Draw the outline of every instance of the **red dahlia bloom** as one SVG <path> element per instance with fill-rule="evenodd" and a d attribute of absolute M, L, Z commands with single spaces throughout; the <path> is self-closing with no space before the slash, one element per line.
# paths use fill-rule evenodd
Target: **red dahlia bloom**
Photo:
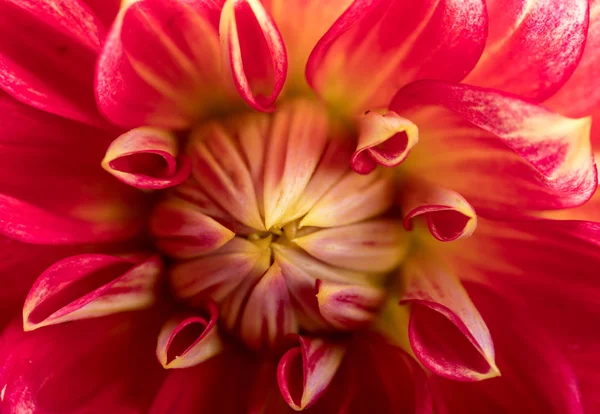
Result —
<path fill-rule="evenodd" d="M 590 117 L 598 114 L 599 5 L 597 0 L 329 0 L 109 0 L 4 0 L 0 2 L 0 126 L 0 282 L 0 412 L 5 413 L 278 413 L 304 410 L 317 413 L 596 413 L 600 408 L 596 390 L 600 343 L 593 327 L 599 321 L 600 209 L 593 149 L 600 136 Z"/>

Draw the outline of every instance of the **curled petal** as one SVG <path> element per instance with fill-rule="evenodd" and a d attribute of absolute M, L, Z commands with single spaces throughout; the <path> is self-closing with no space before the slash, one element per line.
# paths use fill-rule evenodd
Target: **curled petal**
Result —
<path fill-rule="evenodd" d="M 412 349 L 421 363 L 438 375 L 460 381 L 476 381 L 501 375 L 495 363 L 495 354 L 491 336 L 487 327 L 459 280 L 429 258 L 420 257 L 405 265 L 403 273 L 405 280 L 404 293 L 400 303 L 412 303 L 409 325 L 409 338 Z"/>
<path fill-rule="evenodd" d="M 359 137 L 358 146 L 352 157 L 351 165 L 356 173 L 367 174 L 374 170 L 378 164 L 388 167 L 394 167 L 400 164 L 408 155 L 411 149 L 418 141 L 418 127 L 410 121 L 401 117 L 392 111 L 382 110 L 384 111 L 368 111 L 358 119 Z"/>
<path fill-rule="evenodd" d="M 370 272 L 386 272 L 395 268 L 402 260 L 406 252 L 407 247 L 406 233 L 399 224 L 390 220 L 374 220 L 350 225 L 320 230 L 301 237 L 294 238 L 293 242 L 315 257 L 331 265 L 352 270 Z"/>
<path fill-rule="evenodd" d="M 159 334 L 156 352 L 158 360 L 164 368 L 187 368 L 203 362 L 218 354 L 221 350 L 222 346 L 217 327 L 218 310 L 215 304 L 211 302 L 208 306 L 209 318 L 192 315 L 181 315 L 175 316 L 165 323 Z"/>
<path fill-rule="evenodd" d="M 284 399 L 289 406 L 297 411 L 303 410 L 315 403 L 328 387 L 342 362 L 345 350 L 343 345 L 319 339 L 297 336 L 299 346 L 293 347 L 285 353 L 278 364 L 277 377 L 279 388 Z"/>
<path fill-rule="evenodd" d="M 423 182 L 403 188 L 401 202 L 404 219 L 403 223 L 406 230 L 411 230 L 413 226 L 411 221 L 420 216 L 426 217 L 428 226 L 431 233 L 436 239 L 446 242 L 469 236 L 475 231 L 477 224 L 477 216 L 470 204 L 459 193 L 440 187 L 435 187 Z"/>
<path fill-rule="evenodd" d="M 45 326 L 81 319 L 93 318 L 126 311 L 145 308 L 155 303 L 155 290 L 162 268 L 161 260 L 155 256 L 143 260 L 129 259 L 116 256 L 97 254 L 84 254 L 67 258 L 52 265 L 37 279 L 26 298 L 23 310 L 24 330 L 29 331 Z"/>
<path fill-rule="evenodd" d="M 300 222 L 300 226 L 334 227 L 352 224 L 381 214 L 390 208 L 393 202 L 394 185 L 387 171 L 375 171 L 371 174 L 363 175 L 350 171 L 320 199 Z"/>
<path fill-rule="evenodd" d="M 183 155 L 178 158 L 177 138 L 170 132 L 156 128 L 146 127 L 141 127 L 123 134 L 113 141 L 109 147 L 102 163 L 102 167 L 121 181 L 134 187 L 142 189 L 163 189 L 181 184 L 191 173 L 191 161 Z"/>
<path fill-rule="evenodd" d="M 191 258 L 220 248 L 236 236 L 232 231 L 223 226 L 201 211 L 197 206 L 182 199 L 173 197 L 159 204 L 154 211 L 150 223 L 150 231 L 155 237 L 157 246 L 163 251 L 174 257 L 181 258 Z"/>
<path fill-rule="evenodd" d="M 298 324 L 286 283 L 279 265 L 275 262 L 260 279 L 250 294 L 241 321 L 241 336 L 250 347 L 258 349 L 264 346 L 272 347 L 276 345 L 286 336 L 291 333 L 298 333 Z"/>
<path fill-rule="evenodd" d="M 319 281 L 317 283 L 317 299 L 320 312 L 324 319 L 337 329 L 346 330 L 352 330 L 357 329 L 368 324 L 375 318 L 385 299 L 386 295 L 384 289 L 368 285 L 342 284 Z"/>
<path fill-rule="evenodd" d="M 230 68 L 235 86 L 244 100 L 255 109 L 262 111 L 268 111 L 273 109 L 273 105 L 283 87 L 287 73 L 287 56 L 283 40 L 274 22 L 259 0 L 227 0 L 223 7 L 220 24 L 220 32 L 224 58 L 228 61 L 224 64 Z"/>

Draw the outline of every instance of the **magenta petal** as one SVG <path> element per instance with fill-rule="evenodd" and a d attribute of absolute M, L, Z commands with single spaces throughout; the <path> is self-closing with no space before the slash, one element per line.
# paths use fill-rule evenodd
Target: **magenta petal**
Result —
<path fill-rule="evenodd" d="M 178 185 L 188 178 L 191 172 L 191 161 L 183 155 L 178 158 L 178 142 L 176 137 L 170 132 L 156 128 L 142 127 L 130 131 L 115 139 L 110 146 L 102 163 L 103 168 L 123 182 L 137 188 L 144 189 L 162 189 Z"/>
<path fill-rule="evenodd" d="M 221 13 L 220 33 L 225 61 L 229 64 L 234 83 L 238 91 L 244 100 L 255 109 L 262 111 L 269 111 L 273 109 L 274 103 L 282 89 L 287 75 L 287 56 L 283 40 L 272 18 L 259 0 L 227 0 Z"/>
<path fill-rule="evenodd" d="M 152 305 L 156 298 L 156 286 L 162 270 L 162 265 L 158 256 L 145 259 L 131 258 L 97 254 L 84 254 L 82 255 L 69 257 L 50 266 L 35 282 L 26 298 L 23 310 L 24 329 L 28 331 L 55 324 L 81 319 L 94 318 L 120 312 L 146 308 Z"/>

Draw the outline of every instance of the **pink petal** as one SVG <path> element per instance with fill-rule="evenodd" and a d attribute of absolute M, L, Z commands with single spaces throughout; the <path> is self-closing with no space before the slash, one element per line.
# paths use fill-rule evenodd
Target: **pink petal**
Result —
<path fill-rule="evenodd" d="M 401 227 L 399 223 L 389 220 L 373 220 L 355 224 L 320 230 L 301 237 L 296 237 L 292 241 L 313 256 L 331 265 L 356 271 L 375 272 L 387 272 L 392 270 L 402 261 L 407 249 L 407 234 Z"/>
<path fill-rule="evenodd" d="M 122 0 L 83 0 L 87 6 L 88 6 L 104 25 L 104 27 L 109 28 L 112 24 L 116 17 L 121 6 Z"/>
<path fill-rule="evenodd" d="M 106 117 L 116 124 L 130 128 L 145 124 L 172 129 L 186 128 L 208 111 L 220 105 L 223 100 L 232 100 L 227 96 L 219 67 L 220 55 L 217 23 L 223 0 L 207 2 L 195 1 L 150 0 L 137 2 L 123 8 L 109 34 L 98 62 L 96 77 L 96 97 L 100 109 Z"/>
<path fill-rule="evenodd" d="M 501 375 L 494 362 L 495 356 L 493 343 L 487 326 L 458 279 L 440 265 L 435 263 L 434 258 L 422 256 L 404 265 L 403 272 L 405 286 L 400 303 L 408 303 L 412 304 L 409 326 L 409 338 L 412 349 L 420 362 L 436 374 L 450 379 L 462 381 L 477 381 Z"/>
<path fill-rule="evenodd" d="M 0 353 L 2 362 L 0 366 L 0 410 L 6 414 L 39 413 L 78 413 L 85 414 L 108 413 L 147 413 L 151 402 L 162 381 L 164 370 L 156 363 L 152 347 L 158 327 L 155 323 L 161 319 L 157 312 L 124 314 L 54 326 L 32 332 L 23 332 L 21 322 L 16 320 L 0 336 Z"/>
<path fill-rule="evenodd" d="M 459 194 L 445 188 L 433 186 L 425 182 L 414 182 L 402 188 L 401 203 L 404 219 L 404 227 L 408 230 L 412 229 L 414 220 L 421 216 L 426 218 L 429 230 L 436 239 L 445 242 L 471 236 L 477 227 L 477 216 L 470 204 Z"/>
<path fill-rule="evenodd" d="M 494 0 L 488 2 L 488 11 L 490 24 L 488 41 L 482 56 L 477 65 L 464 81 L 469 84 L 494 88 L 517 94 L 526 98 L 542 101 L 556 92 L 569 78 L 577 66 L 581 57 L 586 39 L 589 11 L 588 0 Z"/>
<path fill-rule="evenodd" d="M 515 210 L 532 209 L 553 209 L 579 205 L 588 200 L 597 187 L 597 174 L 589 143 L 590 118 L 572 119 L 563 117 L 544 108 L 507 94 L 476 87 L 432 81 L 425 81 L 412 84 L 399 91 L 391 107 L 401 114 L 403 110 L 413 110 L 411 119 L 420 125 L 421 143 L 417 150 L 435 151 L 445 156 L 431 157 L 420 166 L 417 162 L 409 167 L 413 173 L 459 192 L 466 197 L 479 213 L 488 212 L 516 215 Z M 426 108 L 415 114 L 414 110 L 421 105 L 440 105 L 443 109 Z M 415 153 L 415 159 L 422 155 Z"/>
<path fill-rule="evenodd" d="M 109 147 L 102 163 L 102 167 L 121 181 L 134 187 L 142 189 L 163 189 L 181 184 L 191 174 L 191 161 L 183 155 L 178 158 L 178 145 L 177 138 L 170 132 L 156 128 L 142 127 L 127 132 L 113 141 Z"/>
<path fill-rule="evenodd" d="M 353 330 L 367 325 L 374 320 L 383 304 L 386 297 L 385 290 L 374 286 L 350 284 L 341 284 L 317 281 L 317 298 L 320 312 L 324 319 L 337 329 L 344 330 Z"/>
<path fill-rule="evenodd" d="M 305 409 L 314 404 L 325 391 L 336 373 L 343 359 L 345 350 L 342 345 L 318 339 L 299 336 L 297 338 L 299 345 L 286 352 L 281 359 L 278 366 L 277 377 L 280 390 L 284 399 L 290 407 L 297 411 Z"/>
<path fill-rule="evenodd" d="M 235 86 L 244 100 L 255 109 L 262 111 L 268 111 L 273 110 L 273 105 L 283 87 L 287 74 L 287 56 L 283 40 L 274 22 L 259 0 L 227 0 L 223 7 L 220 23 L 220 33 L 224 59 L 229 65 Z"/>
<path fill-rule="evenodd" d="M 218 249 L 235 237 L 234 233 L 205 214 L 196 205 L 178 198 L 172 197 L 158 204 L 153 213 L 150 223 L 150 230 L 155 238 L 156 244 L 161 250 L 173 257 L 182 258 L 192 258 Z"/>
<path fill-rule="evenodd" d="M 282 339 L 289 334 L 298 332 L 298 324 L 294 310 L 292 306 L 285 279 L 278 264 L 274 262 L 261 278 L 250 293 L 242 315 L 240 332 L 244 342 L 254 349 L 259 349 L 266 346 L 271 347 L 280 344 Z"/>
<path fill-rule="evenodd" d="M 411 4 L 406 2 L 389 0 L 360 0 L 354 2 L 319 41 L 312 52 L 307 65 L 306 75 L 309 83 L 319 95 L 352 113 L 374 107 L 386 107 L 396 88 L 418 79 L 430 78 L 457 81 L 463 78 L 476 63 L 483 49 L 486 37 L 487 19 L 484 1 L 475 0 L 460 0 L 428 1 Z"/>
<path fill-rule="evenodd" d="M 24 330 L 29 331 L 45 326 L 81 319 L 94 318 L 120 312 L 146 308 L 154 303 L 156 294 L 155 290 L 162 268 L 159 257 L 151 257 L 144 260 L 99 254 L 84 254 L 67 258 L 50 266 L 37 280 L 32 287 L 25 301 L 23 312 Z"/>
<path fill-rule="evenodd" d="M 40 0 L 9 0 L 0 4 L 0 30 L 4 35 L 0 47 L 0 87 L 17 99 L 39 109 L 78 121 L 96 125 L 105 125 L 97 113 L 93 93 L 93 77 L 95 60 L 105 33 L 103 25 L 82 0 L 58 0 L 50 3 Z"/>
<path fill-rule="evenodd" d="M 391 111 L 367 111 L 364 115 L 360 116 L 358 121 L 359 135 L 358 147 L 352 158 L 352 168 L 358 173 L 367 174 L 374 170 L 378 164 L 388 167 L 394 167 L 400 164 L 408 155 L 411 149 L 418 141 L 418 128 L 413 123 Z"/>
<path fill-rule="evenodd" d="M 172 317 L 163 326 L 159 334 L 156 352 L 158 360 L 164 368 L 187 368 L 201 363 L 215 356 L 221 351 L 222 347 L 217 328 L 218 310 L 214 303 L 210 303 L 208 307 L 209 317 L 190 315 L 180 315 Z"/>

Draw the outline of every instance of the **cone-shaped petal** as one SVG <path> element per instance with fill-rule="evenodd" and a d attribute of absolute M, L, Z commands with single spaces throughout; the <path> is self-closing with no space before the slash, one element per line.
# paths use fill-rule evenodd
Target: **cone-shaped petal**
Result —
<path fill-rule="evenodd" d="M 218 310 L 215 304 L 211 302 L 207 307 L 207 317 L 195 315 L 177 315 L 168 320 L 162 328 L 159 334 L 156 351 L 157 358 L 164 368 L 187 368 L 203 362 L 217 355 L 221 351 L 222 346 L 217 327 Z"/>
<path fill-rule="evenodd" d="M 150 231 L 154 236 L 158 247 L 171 256 L 184 259 L 194 257 L 220 248 L 233 238 L 235 234 L 202 212 L 196 205 L 179 198 L 173 197 L 160 203 L 154 210 L 150 223 Z"/>
<path fill-rule="evenodd" d="M 383 110 L 381 111 L 367 111 L 358 118 L 359 137 L 358 146 L 352 157 L 352 168 L 358 173 L 367 174 L 374 170 L 378 164 L 388 167 L 395 167 L 404 161 L 412 148 L 418 141 L 418 127 L 408 120 L 401 117 L 392 111 Z"/>
<path fill-rule="evenodd" d="M 353 330 L 365 326 L 373 320 L 382 306 L 386 296 L 385 290 L 377 287 L 366 285 L 360 285 L 342 284 L 318 281 L 317 284 L 317 298 L 320 312 L 324 319 L 337 329 L 346 330 Z"/>
<path fill-rule="evenodd" d="M 287 73 L 287 56 L 283 40 L 274 22 L 259 0 L 227 0 L 223 7 L 220 23 L 220 33 L 223 51 L 224 65 L 230 68 L 234 83 L 238 91 L 244 100 L 255 109 L 262 111 L 272 110 L 274 103 L 283 87 Z"/>
<path fill-rule="evenodd" d="M 341 344 L 330 342 L 320 339 L 297 336 L 299 346 L 293 347 L 283 355 L 278 365 L 277 376 L 278 383 L 282 396 L 289 406 L 297 411 L 303 410 L 314 404 L 325 391 L 331 382 L 341 363 L 345 352 L 345 347 Z"/>
<path fill-rule="evenodd" d="M 373 220 L 360 223 L 320 230 L 301 237 L 294 238 L 293 242 L 315 257 L 331 265 L 352 270 L 368 272 L 386 272 L 395 268 L 403 260 L 407 247 L 407 234 L 398 223 L 391 220 Z"/>
<path fill-rule="evenodd" d="M 445 188 L 433 186 L 428 183 L 412 179 L 410 183 L 402 187 L 401 204 L 404 220 L 403 225 L 407 230 L 411 230 L 413 226 L 412 222 L 420 216 L 425 217 L 431 234 L 440 241 L 450 241 L 469 236 L 475 231 L 477 224 L 477 217 L 475 212 L 468 202 L 459 194 Z"/>
<path fill-rule="evenodd" d="M 147 127 L 141 127 L 130 131 L 118 137 L 109 147 L 102 163 L 102 167 L 121 181 L 134 187 L 142 189 L 163 189 L 181 184 L 191 173 L 191 163 L 185 155 L 178 158 L 177 138 L 171 133 L 162 129 Z"/>
<path fill-rule="evenodd" d="M 162 265 L 158 257 L 137 260 L 108 255 L 94 254 L 86 254 L 67 258 L 52 265 L 37 279 L 26 298 L 23 310 L 24 330 L 29 331 L 45 326 L 81 319 L 94 318 L 120 312 L 146 308 L 155 302 L 157 283 L 162 270 Z"/>
<path fill-rule="evenodd" d="M 412 349 L 421 363 L 438 375 L 460 381 L 476 381 L 497 376 L 500 374 L 494 360 L 495 356 L 493 344 L 488 328 L 462 286 L 460 281 L 439 265 L 435 264 L 435 257 L 417 256 L 403 267 L 404 287 L 401 303 L 408 303 L 412 304 L 409 326 L 409 338 Z"/>

